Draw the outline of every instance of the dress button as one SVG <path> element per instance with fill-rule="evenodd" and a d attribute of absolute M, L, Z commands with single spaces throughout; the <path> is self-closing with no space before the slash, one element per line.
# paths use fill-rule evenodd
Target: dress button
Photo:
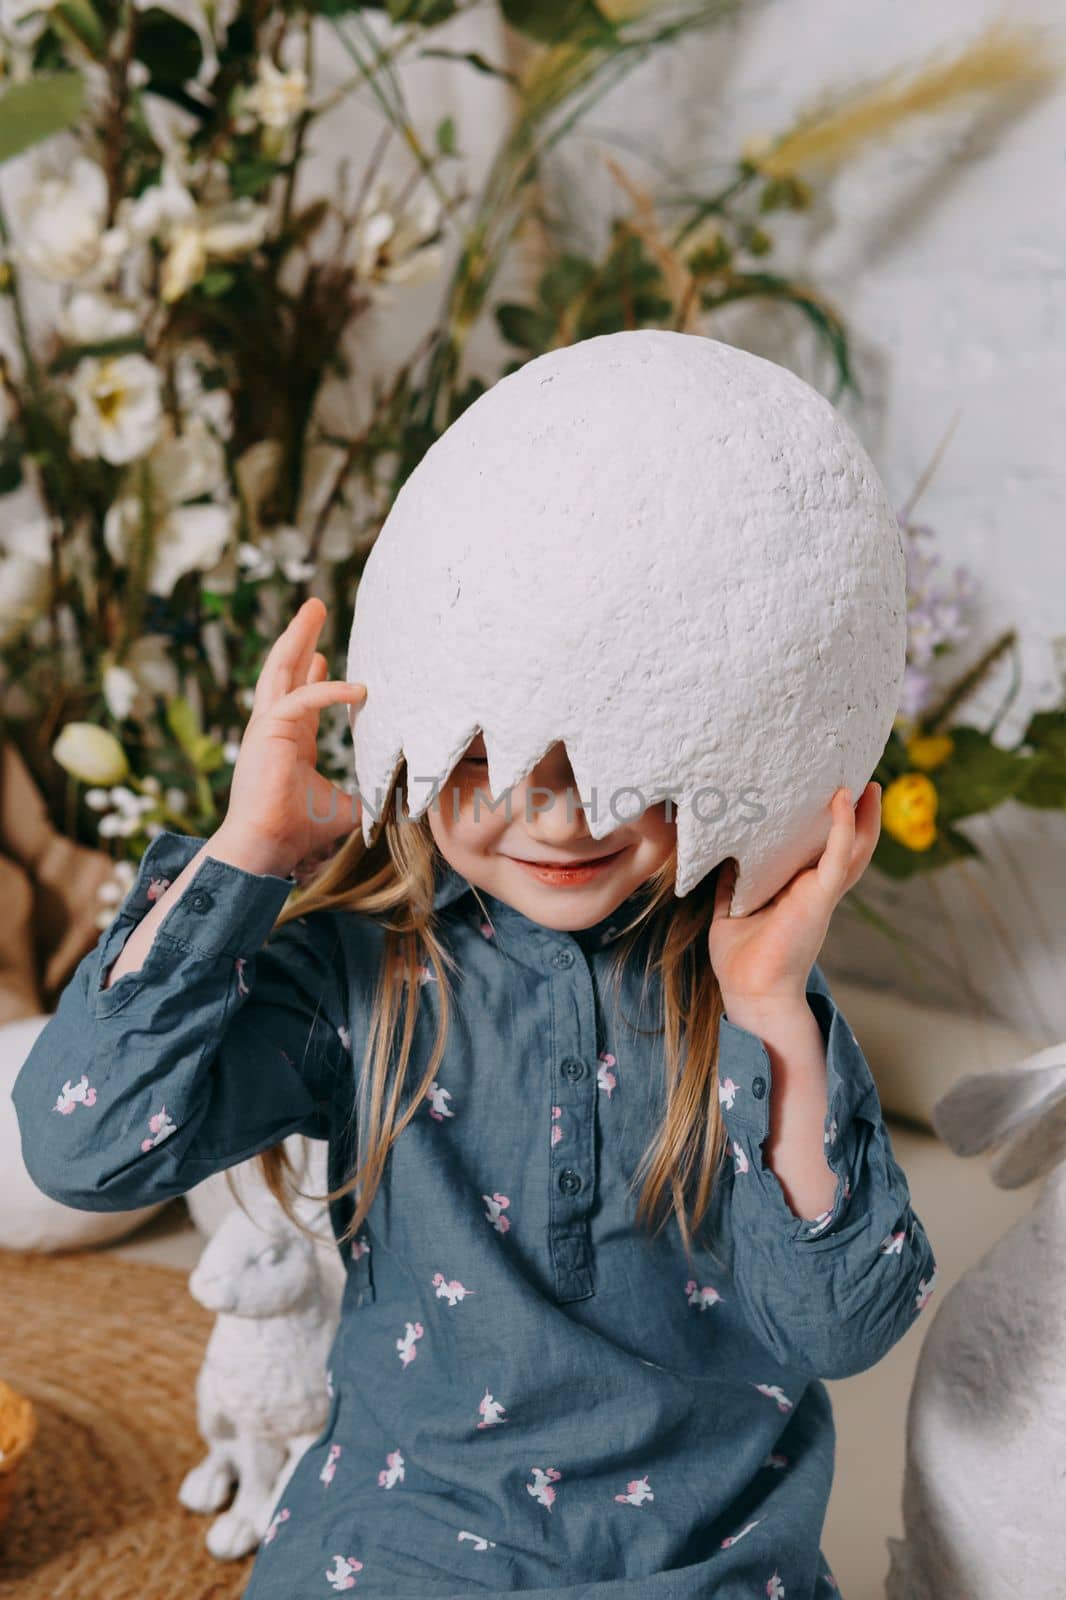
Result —
<path fill-rule="evenodd" d="M 213 903 L 212 896 L 205 890 L 193 890 L 189 896 L 189 903 L 192 909 L 198 912 L 207 911 Z"/>
<path fill-rule="evenodd" d="M 765 1095 L 766 1089 L 766 1081 L 763 1076 L 759 1075 L 753 1078 L 751 1087 L 753 1096 L 760 1099 Z"/>
<path fill-rule="evenodd" d="M 573 952 L 568 949 L 561 949 L 556 951 L 552 958 L 552 965 L 558 969 L 568 968 L 573 964 L 574 958 Z"/>
<path fill-rule="evenodd" d="M 562 1070 L 566 1078 L 572 1082 L 578 1081 L 584 1076 L 586 1069 L 585 1062 L 579 1058 L 565 1058 L 562 1063 Z"/>
<path fill-rule="evenodd" d="M 566 1194 L 576 1194 L 582 1186 L 581 1176 L 575 1170 L 567 1168 L 560 1173 L 558 1181 L 559 1188 Z"/>

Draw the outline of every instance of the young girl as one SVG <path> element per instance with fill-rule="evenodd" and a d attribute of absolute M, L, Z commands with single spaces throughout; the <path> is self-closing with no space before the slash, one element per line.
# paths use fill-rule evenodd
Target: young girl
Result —
<path fill-rule="evenodd" d="M 866 868 L 879 831 L 878 785 L 834 795 L 825 853 L 753 916 L 729 920 L 731 872 L 723 865 L 681 900 L 674 896 L 674 820 L 665 801 L 596 842 L 586 826 L 563 745 L 552 746 L 503 810 L 486 807 L 484 738 L 475 737 L 426 816 L 412 823 L 390 794 L 383 831 L 367 851 L 358 826 L 361 805 L 314 771 L 318 711 L 331 702 L 363 703 L 365 686 L 330 680 L 317 644 L 326 608 L 309 599 L 268 654 L 240 750 L 226 820 L 208 840 L 161 832 L 118 916 L 79 966 L 12 1091 L 28 1169 L 42 1191 L 76 1208 L 128 1210 L 173 1196 L 259 1153 L 274 1191 L 285 1195 L 282 1139 L 294 1132 L 329 1141 L 330 1214 L 348 1280 L 327 1374 L 330 1418 L 282 1491 L 254 1563 L 247 1600 L 305 1600 L 350 1588 L 372 1598 L 527 1594 L 530 1600 L 821 1600 L 838 1590 L 819 1545 L 832 1480 L 835 1433 L 825 1379 L 857 1373 L 877 1363 L 916 1321 L 932 1289 L 936 1263 L 892 1147 L 868 1064 L 815 963 L 834 907 Z M 285 905 L 311 859 L 333 850 L 324 867 Z M 523 804 L 535 784 L 551 803 Z"/>

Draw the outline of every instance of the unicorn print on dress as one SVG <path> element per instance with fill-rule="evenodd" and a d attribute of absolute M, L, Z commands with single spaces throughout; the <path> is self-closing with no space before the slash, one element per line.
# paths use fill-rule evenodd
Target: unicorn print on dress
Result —
<path fill-rule="evenodd" d="M 88 1107 L 94 1106 L 97 1097 L 95 1088 L 90 1086 L 87 1075 L 83 1073 L 77 1084 L 72 1086 L 69 1079 L 64 1084 L 53 1109 L 65 1115 L 71 1114 L 79 1103 Z"/>
<path fill-rule="evenodd" d="M 325 1574 L 333 1589 L 338 1591 L 350 1589 L 356 1586 L 356 1581 L 355 1573 L 362 1570 L 364 1564 L 352 1556 L 346 1557 L 335 1553 L 333 1560 L 336 1564 L 334 1571 L 327 1570 Z"/>
<path fill-rule="evenodd" d="M 325 1385 L 327 1397 L 331 1399 L 334 1397 L 334 1389 L 332 1373 L 332 1368 L 328 1368 L 326 1374 Z"/>
<path fill-rule="evenodd" d="M 417 1352 L 415 1341 L 423 1336 L 425 1327 L 419 1322 L 406 1321 L 405 1332 L 403 1336 L 395 1341 L 395 1346 L 399 1354 L 402 1366 L 406 1368 L 416 1358 Z"/>
<path fill-rule="evenodd" d="M 141 1147 L 142 1151 L 146 1151 L 158 1145 L 176 1130 L 176 1125 L 170 1118 L 164 1105 L 160 1110 L 149 1118 L 149 1126 L 154 1136 L 142 1140 Z"/>
<path fill-rule="evenodd" d="M 606 1051 L 601 1051 L 598 1058 L 599 1064 L 597 1068 L 597 1083 L 598 1089 L 605 1090 L 610 1100 L 613 1090 L 617 1084 L 617 1077 L 609 1070 L 618 1064 L 614 1055 Z"/>
<path fill-rule="evenodd" d="M 482 1551 L 488 1548 L 496 1548 L 496 1542 L 466 1530 L 462 1530 L 457 1535 L 457 1541 L 469 1540 L 474 1542 L 474 1549 Z"/>
<path fill-rule="evenodd" d="M 419 988 L 428 983 L 436 983 L 437 979 L 431 968 L 427 963 L 423 962 L 418 965 L 416 969 L 416 977 Z M 409 975 L 405 972 L 403 975 L 403 981 L 405 984 L 409 983 Z"/>
<path fill-rule="evenodd" d="M 525 1485 L 528 1493 L 547 1509 L 551 1511 L 557 1493 L 552 1485 L 561 1478 L 561 1471 L 552 1467 L 544 1469 L 535 1466 L 531 1468 L 534 1479 L 533 1483 Z"/>
<path fill-rule="evenodd" d="M 767 1583 L 765 1590 L 768 1600 L 785 1600 L 785 1588 L 778 1573 L 776 1569 Z"/>
<path fill-rule="evenodd" d="M 459 1280 L 446 1280 L 441 1272 L 437 1271 L 433 1274 L 432 1281 L 437 1297 L 447 1299 L 449 1305 L 453 1306 L 468 1295 L 477 1292 L 466 1288 Z"/>
<path fill-rule="evenodd" d="M 831 1120 L 827 1129 L 824 1134 L 823 1143 L 826 1144 L 834 1142 L 836 1138 L 838 1126 L 835 1114 Z"/>
<path fill-rule="evenodd" d="M 649 1486 L 648 1475 L 628 1482 L 624 1493 L 618 1493 L 613 1496 L 614 1500 L 619 1503 L 628 1503 L 639 1507 L 646 1501 L 652 1501 L 655 1497 Z"/>
<path fill-rule="evenodd" d="M 430 1101 L 429 1114 L 434 1120 L 442 1121 L 447 1117 L 454 1117 L 455 1113 L 444 1104 L 452 1098 L 450 1092 L 443 1088 L 437 1080 L 432 1080 L 424 1098 Z"/>
<path fill-rule="evenodd" d="M 234 964 L 237 976 L 237 980 L 238 994 L 243 997 L 248 995 L 250 990 L 245 977 L 246 957 L 237 957 Z"/>
<path fill-rule="evenodd" d="M 558 1121 L 562 1114 L 562 1108 L 559 1106 L 551 1106 L 552 1123 L 551 1132 L 551 1146 L 554 1147 L 563 1136 L 563 1130 Z"/>
<path fill-rule="evenodd" d="M 398 1448 L 387 1454 L 386 1459 L 387 1466 L 378 1472 L 377 1481 L 379 1486 L 386 1488 L 391 1488 L 398 1482 L 403 1482 L 405 1475 L 404 1459 L 401 1452 Z"/>
<path fill-rule="evenodd" d="M 901 1254 L 903 1241 L 905 1237 L 905 1230 L 901 1229 L 884 1237 L 880 1242 L 879 1249 L 882 1254 Z"/>
<path fill-rule="evenodd" d="M 749 1532 L 760 1523 L 763 1518 L 757 1518 L 745 1525 L 740 1531 L 733 1535 L 728 1536 L 721 1541 L 721 1548 L 726 1548 L 736 1544 Z"/>
<path fill-rule="evenodd" d="M 154 901 L 162 896 L 170 886 L 172 880 L 167 877 L 152 877 L 149 882 L 146 892 L 146 898 L 150 901 Z"/>
<path fill-rule="evenodd" d="M 490 1221 L 494 1229 L 502 1234 L 508 1232 L 511 1226 L 510 1219 L 502 1215 L 503 1210 L 511 1204 L 508 1197 L 497 1192 L 490 1196 L 484 1194 L 480 1197 L 487 1205 L 486 1220 Z"/>
<path fill-rule="evenodd" d="M 749 1160 L 743 1148 L 735 1138 L 731 1143 L 735 1159 L 734 1174 L 741 1174 L 749 1172 Z"/>
<path fill-rule="evenodd" d="M 701 1311 L 722 1301 L 722 1297 L 718 1291 L 710 1285 L 698 1286 L 695 1279 L 689 1279 L 686 1283 L 685 1288 L 686 1296 L 689 1304 L 698 1306 Z"/>
<path fill-rule="evenodd" d="M 785 1468 L 789 1463 L 789 1458 L 783 1454 L 772 1452 L 767 1455 L 761 1464 L 762 1467 L 772 1467 L 779 1470 Z"/>
<path fill-rule="evenodd" d="M 486 1388 L 485 1394 L 479 1403 L 478 1410 L 482 1419 L 477 1425 L 478 1429 L 498 1425 L 502 1420 L 506 1420 L 502 1415 L 506 1409 Z"/>
<path fill-rule="evenodd" d="M 328 1457 L 319 1474 L 320 1481 L 328 1486 L 332 1483 L 335 1476 L 337 1463 L 344 1447 L 335 1443 L 330 1446 Z"/>
<path fill-rule="evenodd" d="M 289 1508 L 281 1508 L 273 1517 L 263 1537 L 264 1545 L 272 1543 L 281 1524 L 288 1520 L 291 1514 Z"/>
<path fill-rule="evenodd" d="M 361 1235 L 352 1242 L 351 1256 L 353 1260 L 357 1260 L 371 1252 L 371 1246 L 366 1236 Z"/>
<path fill-rule="evenodd" d="M 938 1270 L 934 1265 L 934 1271 L 928 1282 L 923 1278 L 919 1279 L 919 1293 L 915 1301 L 916 1308 L 919 1312 L 924 1308 L 935 1288 L 938 1276 Z"/>
<path fill-rule="evenodd" d="M 352 1046 L 352 1039 L 350 1031 L 347 1026 L 342 1024 L 337 1026 L 337 1033 L 344 1048 L 350 1051 Z"/>
<path fill-rule="evenodd" d="M 495 937 L 495 930 L 491 922 L 487 920 L 482 920 L 477 924 L 479 933 L 488 941 Z"/>
<path fill-rule="evenodd" d="M 785 1395 L 778 1385 L 770 1385 L 756 1382 L 753 1386 L 762 1394 L 775 1400 L 780 1411 L 787 1412 L 792 1409 L 793 1402 Z"/>
<path fill-rule="evenodd" d="M 719 1103 L 730 1109 L 733 1107 L 736 1093 L 738 1086 L 730 1076 L 723 1080 L 719 1079 Z"/>
<path fill-rule="evenodd" d="M 831 1207 L 818 1214 L 815 1219 L 812 1219 L 814 1225 L 807 1229 L 807 1236 L 814 1236 L 823 1231 L 828 1224 L 833 1214 L 833 1208 Z"/>

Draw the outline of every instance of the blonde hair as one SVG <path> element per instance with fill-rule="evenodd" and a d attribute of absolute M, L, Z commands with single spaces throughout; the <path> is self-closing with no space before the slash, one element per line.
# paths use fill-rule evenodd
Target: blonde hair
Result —
<path fill-rule="evenodd" d="M 442 943 L 432 903 L 439 852 L 425 816 L 414 823 L 398 811 L 397 793 L 406 809 L 406 765 L 403 761 L 385 804 L 381 832 L 368 849 L 358 828 L 285 906 L 274 927 L 317 910 L 354 911 L 376 919 L 385 930 L 385 944 L 364 1052 L 355 1122 L 362 1156 L 347 1179 L 325 1195 L 303 1197 L 329 1203 L 353 1193 L 356 1209 L 338 1243 L 354 1238 L 369 1213 L 391 1146 L 414 1116 L 437 1073 L 446 1046 L 451 1004 L 448 976 L 458 965 Z M 708 1213 L 718 1170 L 728 1142 L 717 1095 L 718 1030 L 723 1007 L 720 989 L 709 959 L 708 939 L 718 868 L 684 898 L 675 897 L 676 853 L 644 884 L 635 913 L 616 938 L 609 975 L 616 997 L 625 965 L 644 948 L 645 958 L 640 1007 L 642 1012 L 653 974 L 661 975 L 661 1007 L 656 1027 L 637 1031 L 663 1035 L 665 1112 L 630 1181 L 630 1193 L 644 1180 L 634 1223 L 657 1234 L 674 1215 L 691 1266 L 693 1241 Z M 398 1115 L 409 1064 L 420 990 L 417 971 L 423 960 L 431 966 L 440 1001 L 437 1034 L 425 1072 L 402 1117 Z M 304 1228 L 290 1201 L 294 1170 L 285 1146 L 279 1143 L 257 1156 L 259 1174 L 296 1227 Z M 398 1030 L 399 1050 L 390 1073 Z"/>

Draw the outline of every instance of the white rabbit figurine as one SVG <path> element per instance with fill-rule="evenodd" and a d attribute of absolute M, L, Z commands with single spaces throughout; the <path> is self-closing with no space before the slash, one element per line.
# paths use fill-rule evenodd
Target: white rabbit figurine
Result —
<path fill-rule="evenodd" d="M 999 1188 L 1014 1189 L 1045 1176 L 1033 1208 L 957 1281 L 941 1303 L 921 1347 L 907 1414 L 907 1456 L 902 1505 L 905 1539 L 887 1539 L 891 1560 L 885 1600 L 1002 1600 L 1009 1595 L 1066 1595 L 1066 1047 L 1064 1042 L 1040 1050 L 1010 1068 L 962 1077 L 932 1108 L 934 1128 L 959 1156 L 1010 1140 L 988 1171 Z"/>
<path fill-rule="evenodd" d="M 232 1505 L 210 1525 L 205 1541 L 209 1552 L 221 1559 L 237 1559 L 260 1545 L 273 1509 L 300 1457 L 321 1432 L 330 1410 L 325 1368 L 339 1319 L 343 1273 L 332 1272 L 323 1247 L 299 1232 L 265 1188 L 242 1198 L 251 1216 L 238 1206 L 219 1224 L 189 1279 L 190 1292 L 203 1306 L 218 1313 L 197 1380 L 198 1427 L 209 1454 L 185 1475 L 178 1493 L 183 1505 L 202 1514 L 220 1509 L 236 1480 L 237 1492 Z M 294 1207 L 304 1224 L 313 1228 L 323 1209 L 296 1198 Z"/>

